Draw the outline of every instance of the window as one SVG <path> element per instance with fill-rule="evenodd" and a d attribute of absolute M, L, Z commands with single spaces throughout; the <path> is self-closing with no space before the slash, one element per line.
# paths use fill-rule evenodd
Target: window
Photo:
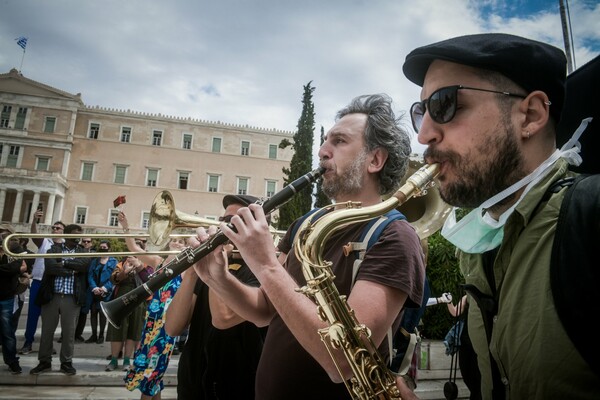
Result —
<path fill-rule="evenodd" d="M 9 150 L 9 152 L 6 165 L 8 167 L 16 168 L 18 166 L 20 150 L 20 146 L 10 145 Z"/>
<path fill-rule="evenodd" d="M 114 183 L 119 184 L 124 184 L 126 176 L 127 168 L 126 166 L 118 165 L 116 167 L 115 165 L 115 170 Z"/>
<path fill-rule="evenodd" d="M 217 175 L 209 175 L 208 178 L 208 191 L 211 192 L 218 192 L 219 186 L 219 176 Z"/>
<path fill-rule="evenodd" d="M 212 152 L 219 153 L 221 152 L 222 140 L 221 138 L 213 137 L 212 142 Z"/>
<path fill-rule="evenodd" d="M 92 180 L 93 176 L 94 164 L 90 162 L 84 162 L 82 166 L 81 180 L 90 181 Z"/>
<path fill-rule="evenodd" d="M 85 224 L 86 222 L 87 208 L 85 207 L 77 207 L 76 210 L 75 223 L 78 224 Z"/>
<path fill-rule="evenodd" d="M 178 188 L 181 189 L 185 190 L 188 189 L 189 173 L 190 172 L 179 172 L 178 184 Z"/>
<path fill-rule="evenodd" d="M 122 127 L 121 130 L 120 141 L 126 143 L 130 143 L 131 139 L 131 128 L 129 127 Z"/>
<path fill-rule="evenodd" d="M 27 108 L 23 107 L 19 107 L 16 118 L 15 123 L 15 129 L 24 129 L 25 125 L 25 121 L 27 114 Z"/>
<path fill-rule="evenodd" d="M 36 159 L 36 165 L 35 169 L 39 171 L 48 171 L 49 167 L 50 157 L 42 156 L 37 156 Z"/>
<path fill-rule="evenodd" d="M 276 181 L 271 180 L 267 180 L 266 183 L 266 194 L 265 192 L 266 197 L 270 197 L 274 195 L 276 191 Z"/>
<path fill-rule="evenodd" d="M 119 210 L 117 209 L 111 209 L 110 212 L 109 218 L 108 225 L 112 227 L 117 227 L 119 226 L 118 219 Z"/>
<path fill-rule="evenodd" d="M 147 182 L 146 186 L 156 187 L 157 185 L 158 174 L 158 170 L 156 169 L 148 169 L 147 172 Z"/>
<path fill-rule="evenodd" d="M 161 146 L 163 132 L 158 130 L 154 130 L 153 132 L 152 141 L 152 145 L 157 146 Z"/>
<path fill-rule="evenodd" d="M 269 153 L 268 157 L 271 159 L 277 159 L 277 145 L 275 144 L 269 144 Z"/>
<path fill-rule="evenodd" d="M 238 189 L 237 190 L 237 194 L 242 195 L 244 195 L 248 194 L 248 186 L 249 178 L 246 178 L 238 177 L 237 182 L 238 180 L 237 185 Z"/>
<path fill-rule="evenodd" d="M 49 116 L 45 117 L 45 120 L 43 132 L 48 133 L 54 133 L 55 129 L 56 121 L 56 117 L 52 117 Z"/>
<path fill-rule="evenodd" d="M 183 134 L 183 139 L 182 148 L 185 149 L 191 149 L 192 141 L 192 135 L 190 134 Z"/>
<path fill-rule="evenodd" d="M 8 128 L 9 126 L 10 115 L 12 110 L 12 106 L 6 105 L 4 105 L 0 114 L 0 128 Z"/>
<path fill-rule="evenodd" d="M 96 123 L 90 123 L 88 135 L 88 138 L 93 139 L 98 139 L 99 130 L 100 128 L 100 124 Z"/>
<path fill-rule="evenodd" d="M 246 156 L 248 156 L 250 152 L 250 142 L 248 141 L 242 141 L 241 144 L 241 155 Z"/>
<path fill-rule="evenodd" d="M 150 213 L 148 212 L 144 212 L 142 216 L 142 228 L 145 229 L 149 228 L 150 217 Z"/>

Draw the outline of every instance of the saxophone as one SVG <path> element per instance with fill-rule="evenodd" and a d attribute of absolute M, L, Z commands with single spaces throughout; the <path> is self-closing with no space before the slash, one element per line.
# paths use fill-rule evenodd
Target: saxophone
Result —
<path fill-rule="evenodd" d="M 353 399 L 400 399 L 400 394 L 396 386 L 395 376 L 388 368 L 372 340 L 369 328 L 357 321 L 353 311 L 349 306 L 345 296 L 340 295 L 334 283 L 334 277 L 331 267 L 331 262 L 322 259 L 322 252 L 327 241 L 333 233 L 351 224 L 365 221 L 384 214 L 402 204 L 414 196 L 424 195 L 439 171 L 439 164 L 425 165 L 408 178 L 405 183 L 393 196 L 379 204 L 362 208 L 358 202 L 341 203 L 344 208 L 334 210 L 325 214 L 314 221 L 309 217 L 300 225 L 294 245 L 295 254 L 301 262 L 304 276 L 308 284 L 296 290 L 304 294 L 316 303 L 319 316 L 329 326 L 318 331 L 338 371 L 342 377 L 341 365 L 334 352 L 337 348 L 342 351 L 353 372 L 352 378 L 344 383 Z M 339 208 L 339 204 L 327 208 Z"/>

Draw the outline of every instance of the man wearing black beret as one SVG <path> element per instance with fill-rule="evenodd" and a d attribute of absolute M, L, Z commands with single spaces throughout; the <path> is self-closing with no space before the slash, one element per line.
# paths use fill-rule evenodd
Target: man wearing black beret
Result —
<path fill-rule="evenodd" d="M 551 190 L 555 183 L 576 174 L 569 171 L 569 163 L 577 164 L 578 155 L 571 145 L 556 150 L 556 125 L 560 120 L 565 96 L 566 58 L 562 50 L 547 44 L 517 36 L 493 33 L 461 36 L 418 48 L 407 55 L 402 69 L 408 79 L 422 87 L 421 100 L 411 107 L 411 117 L 419 142 L 428 146 L 424 154 L 426 162 L 440 164 L 439 187 L 442 198 L 451 205 L 475 209 L 457 223 L 452 215 L 445 224 L 441 234 L 460 249 L 460 266 L 465 279 L 470 305 L 468 330 L 476 352 L 481 373 L 483 399 L 499 399 L 600 398 L 600 379 L 574 345 L 558 315 L 552 292 L 549 268 L 558 214 L 566 189 L 561 187 Z"/>
<path fill-rule="evenodd" d="M 170 336 L 178 336 L 189 325 L 188 336 L 180 356 L 177 374 L 178 378 L 177 391 L 178 399 L 253 399 L 256 369 L 262 351 L 263 339 L 266 328 L 260 328 L 238 316 L 201 280 L 193 269 L 189 269 L 184 272 L 182 282 L 167 311 L 165 329 Z M 227 255 L 228 271 L 243 284 L 251 286 L 260 286 L 258 281 L 239 254 L 232 252 L 233 246 L 227 245 Z M 228 222 L 238 209 L 256 202 L 258 198 L 247 195 L 225 195 L 222 202 L 225 211 L 220 220 Z M 213 234 L 217 228 L 211 227 L 209 232 Z"/>

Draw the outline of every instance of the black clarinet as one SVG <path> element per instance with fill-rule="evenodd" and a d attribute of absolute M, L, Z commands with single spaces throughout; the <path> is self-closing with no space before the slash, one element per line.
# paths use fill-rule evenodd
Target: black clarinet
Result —
<path fill-rule="evenodd" d="M 148 296 L 153 294 L 167 283 L 207 255 L 220 245 L 228 240 L 223 231 L 219 230 L 212 236 L 195 249 L 187 247 L 166 264 L 161 267 L 162 273 L 152 275 L 148 281 L 122 296 L 107 302 L 100 302 L 101 309 L 106 316 L 110 324 L 116 328 L 120 328 L 120 322 L 127 316 L 140 304 L 145 301 Z M 320 167 L 295 180 L 268 199 L 264 203 L 256 202 L 261 205 L 266 215 L 280 207 L 288 201 L 301 190 L 312 185 L 325 172 L 324 168 Z M 228 227 L 235 231 L 234 226 L 229 222 Z"/>

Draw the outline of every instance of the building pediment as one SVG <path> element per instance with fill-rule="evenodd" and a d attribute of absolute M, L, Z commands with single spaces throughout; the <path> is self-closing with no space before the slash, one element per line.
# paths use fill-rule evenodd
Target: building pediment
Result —
<path fill-rule="evenodd" d="M 0 92 L 10 93 L 20 95 L 43 97 L 61 100 L 66 100 L 75 101 L 82 104 L 80 93 L 75 95 L 52 87 L 36 81 L 26 78 L 14 68 L 7 73 L 0 75 Z"/>

